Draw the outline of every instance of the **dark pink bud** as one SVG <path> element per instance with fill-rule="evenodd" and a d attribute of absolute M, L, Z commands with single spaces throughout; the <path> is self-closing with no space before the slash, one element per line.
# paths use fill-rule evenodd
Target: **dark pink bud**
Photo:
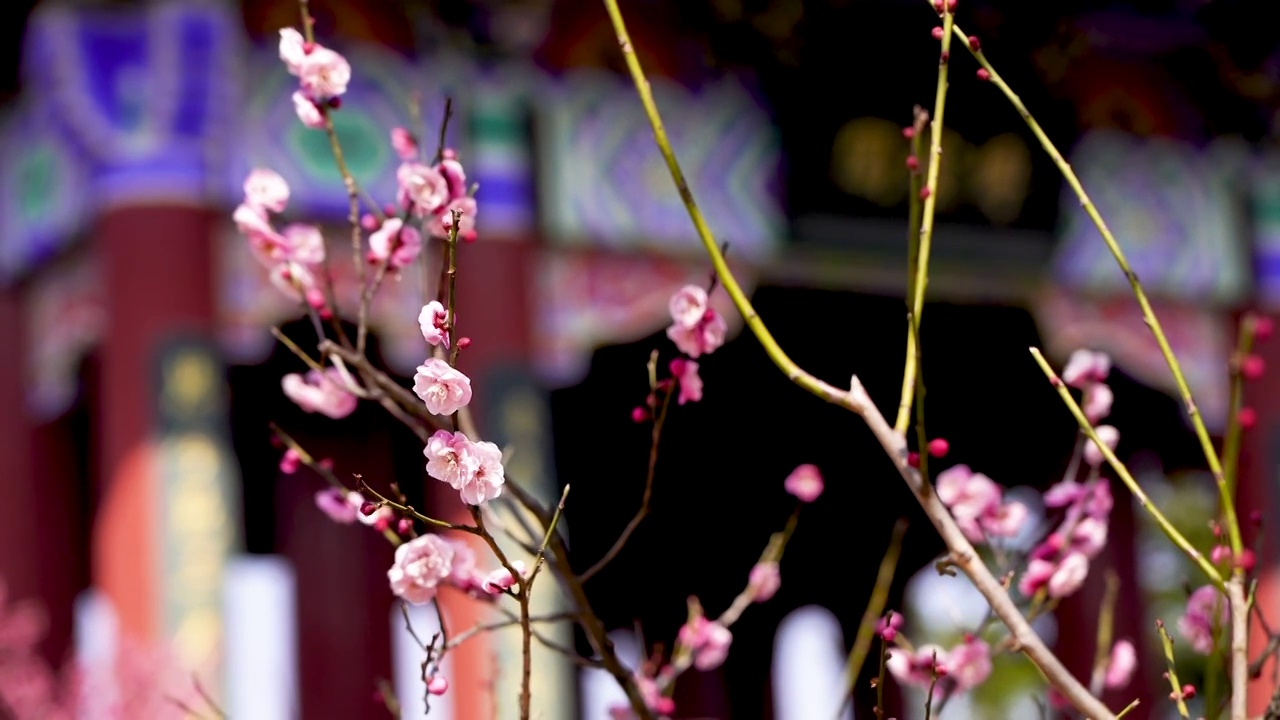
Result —
<path fill-rule="evenodd" d="M 402 535 L 407 535 L 411 533 L 413 529 L 413 521 L 408 518 L 401 518 L 397 525 L 397 532 Z"/>
<path fill-rule="evenodd" d="M 683 375 L 686 368 L 687 361 L 683 358 L 676 358 L 670 361 L 669 366 L 670 373 L 675 377 L 679 377 Z"/>
<path fill-rule="evenodd" d="M 907 464 L 911 467 L 916 468 L 920 468 L 920 454 L 917 452 L 909 452 L 907 456 Z"/>
<path fill-rule="evenodd" d="M 1256 426 L 1257 420 L 1257 412 L 1253 408 L 1245 406 L 1241 408 L 1238 413 L 1237 417 L 1240 427 L 1244 430 L 1250 430 Z"/>
<path fill-rule="evenodd" d="M 940 678 L 945 677 L 948 673 L 947 668 L 942 664 L 937 664 L 934 668 L 934 673 Z"/>
<path fill-rule="evenodd" d="M 649 412 L 645 407 L 637 406 L 631 412 L 631 418 L 634 423 L 642 423 L 649 419 Z"/>
<path fill-rule="evenodd" d="M 923 200 L 927 199 L 931 194 L 930 188 L 926 186 L 921 188 L 919 195 L 920 199 Z"/>
<path fill-rule="evenodd" d="M 301 459 L 296 451 L 291 448 L 285 452 L 280 461 L 279 466 L 280 471 L 285 474 L 292 474 L 296 472 L 300 464 Z"/>
<path fill-rule="evenodd" d="M 947 10 L 953 13 L 956 11 L 958 4 L 958 0 L 947 0 Z"/>
<path fill-rule="evenodd" d="M 325 320 L 329 320 L 334 317 L 333 313 L 331 309 L 327 307 L 323 307 L 318 310 L 318 314 L 321 319 Z"/>
<path fill-rule="evenodd" d="M 342 102 L 340 97 L 335 96 L 328 99 L 327 104 L 333 109 L 340 109 Z"/>
<path fill-rule="evenodd" d="M 940 63 L 944 64 L 949 62 L 949 52 L 944 51 L 940 53 Z"/>
<path fill-rule="evenodd" d="M 1252 510 L 1249 515 L 1249 520 L 1252 525 L 1256 527 L 1261 526 L 1263 522 L 1263 513 L 1259 510 Z"/>
<path fill-rule="evenodd" d="M 935 40 L 941 40 L 944 36 L 944 29 L 941 27 L 934 27 L 932 30 L 932 35 Z"/>
<path fill-rule="evenodd" d="M 467 349 L 472 343 L 471 338 L 465 336 L 458 339 L 457 344 L 458 349 L 461 350 Z"/>
<path fill-rule="evenodd" d="M 365 516 L 370 516 L 377 510 L 377 506 L 373 502 L 366 501 L 361 505 L 360 510 L 361 514 Z"/>
<path fill-rule="evenodd" d="M 990 75 L 989 71 L 984 68 L 977 69 L 976 75 L 979 80 L 985 82 L 990 80 Z"/>
<path fill-rule="evenodd" d="M 1196 688 L 1190 684 L 1185 684 L 1181 691 L 1181 695 L 1184 700 L 1193 699 L 1196 695 Z"/>
<path fill-rule="evenodd" d="M 902 131 L 904 138 L 909 139 L 913 139 L 916 134 L 914 127 L 904 127 Z"/>
<path fill-rule="evenodd" d="M 304 43 L 303 48 L 305 54 L 310 55 L 316 48 L 316 43 L 309 41 Z"/>
<path fill-rule="evenodd" d="M 366 213 L 361 216 L 360 222 L 363 229 L 370 232 L 377 230 L 380 226 L 380 225 L 376 217 L 370 213 Z"/>
<path fill-rule="evenodd" d="M 942 438 L 936 438 L 928 443 L 927 450 L 930 456 L 936 458 L 943 458 L 949 453 L 949 442 Z"/>
<path fill-rule="evenodd" d="M 398 214 L 398 210 L 396 206 L 392 203 L 388 203 L 384 205 L 383 212 L 388 217 L 393 217 Z"/>
<path fill-rule="evenodd" d="M 1251 549 L 1243 548 L 1240 557 L 1236 563 L 1237 566 L 1247 573 L 1251 572 L 1254 568 L 1256 564 L 1256 555 Z"/>
<path fill-rule="evenodd" d="M 1247 380 L 1257 380 L 1261 378 L 1265 371 L 1265 362 L 1262 357 L 1256 354 L 1249 354 L 1242 360 L 1240 370 L 1243 377 Z"/>
<path fill-rule="evenodd" d="M 977 52 L 981 50 L 981 44 L 979 38 L 976 36 L 968 36 L 968 45 L 972 51 Z"/>
<path fill-rule="evenodd" d="M 914 172 L 918 170 L 919 166 L 919 162 L 918 158 L 914 155 L 909 155 L 906 160 L 906 165 L 909 170 Z"/>
<path fill-rule="evenodd" d="M 272 435 L 270 438 L 270 443 L 273 447 L 277 448 L 284 447 L 284 443 L 278 436 Z"/>
<path fill-rule="evenodd" d="M 1253 318 L 1253 329 L 1255 337 L 1258 341 L 1263 341 L 1267 339 L 1272 335 L 1274 328 L 1274 322 L 1268 317 L 1256 315 Z"/>
<path fill-rule="evenodd" d="M 322 469 L 327 470 L 332 470 L 334 466 L 333 460 L 329 458 L 325 458 L 318 461 L 317 465 Z"/>
<path fill-rule="evenodd" d="M 654 703 L 653 710 L 660 715 L 667 716 L 674 714 L 676 706 L 673 699 L 665 696 L 657 699 Z"/>

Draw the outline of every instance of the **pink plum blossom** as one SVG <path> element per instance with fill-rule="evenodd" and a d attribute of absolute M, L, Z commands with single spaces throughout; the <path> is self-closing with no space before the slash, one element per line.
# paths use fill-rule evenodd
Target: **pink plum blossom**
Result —
<path fill-rule="evenodd" d="M 352 491 L 347 494 L 348 501 L 352 506 L 362 510 L 357 515 L 357 519 L 360 523 L 374 528 L 380 531 L 388 528 L 395 519 L 395 512 L 388 506 L 384 505 L 376 506 L 371 503 L 367 503 L 362 495 L 358 492 Z M 363 510 L 366 505 L 372 507 L 372 511 L 366 514 Z"/>
<path fill-rule="evenodd" d="M 678 385 L 679 392 L 678 402 L 681 406 L 689 402 L 696 402 L 701 400 L 703 396 L 703 382 L 699 374 L 699 363 L 683 358 L 676 358 L 671 361 L 670 370 Z"/>
<path fill-rule="evenodd" d="M 1090 516 L 1079 519 L 1072 532 L 1072 540 L 1073 548 L 1090 558 L 1096 557 L 1105 546 L 1108 535 L 1108 524 L 1103 520 L 1097 517 Z"/>
<path fill-rule="evenodd" d="M 1185 614 L 1178 620 L 1178 627 L 1180 632 L 1197 652 L 1208 655 L 1214 649 L 1216 632 L 1227 625 L 1230 613 L 1227 601 L 1219 591 L 1211 585 L 1205 585 L 1194 591 L 1188 599 Z"/>
<path fill-rule="evenodd" d="M 636 672 L 635 679 L 645 705 L 661 720 L 669 720 L 669 716 L 675 712 L 675 705 L 674 700 L 663 695 L 656 679 L 642 672 Z M 619 704 L 610 707 L 609 713 L 612 720 L 635 720 L 635 715 L 629 704 Z"/>
<path fill-rule="evenodd" d="M 445 179 L 448 187 L 449 197 L 454 200 L 461 199 L 467 195 L 466 175 L 463 166 L 457 159 L 456 152 L 448 148 L 436 168 Z"/>
<path fill-rule="evenodd" d="M 387 571 L 392 592 L 413 605 L 429 603 L 435 597 L 438 586 L 450 577 L 454 556 L 454 545 L 437 534 L 426 534 L 402 544 L 396 549 L 394 565 Z"/>
<path fill-rule="evenodd" d="M 757 603 L 762 603 L 771 599 L 780 588 L 781 582 L 779 564 L 774 561 L 763 561 L 753 566 L 749 574 L 748 585 L 752 592 L 752 600 Z"/>
<path fill-rule="evenodd" d="M 305 376 L 296 373 L 285 375 L 282 379 L 282 388 L 286 396 L 306 412 L 322 414 L 334 419 L 341 419 L 351 414 L 357 406 L 358 399 L 343 387 L 340 372 L 335 368 L 327 368 L 323 374 L 314 370 L 308 372 Z"/>
<path fill-rule="evenodd" d="M 1061 375 L 1061 379 L 1068 385 L 1082 389 L 1091 384 L 1105 381 L 1109 374 L 1111 366 L 1111 358 L 1105 353 L 1084 349 L 1078 349 L 1072 354 Z"/>
<path fill-rule="evenodd" d="M 286 260 L 309 266 L 319 266 L 325 259 L 325 245 L 323 236 L 319 228 L 314 225 L 299 223 L 294 223 L 285 227 L 280 233 L 285 241 Z"/>
<path fill-rule="evenodd" d="M 1027 508 L 1021 503 L 1015 502 L 1003 503 L 1003 489 L 984 474 L 972 472 L 966 465 L 955 465 L 939 474 L 936 484 L 939 499 L 948 506 L 961 530 L 971 542 L 983 542 L 987 536 L 1014 537 L 1021 529 L 1029 515 Z"/>
<path fill-rule="evenodd" d="M 421 238 L 417 229 L 404 224 L 403 220 L 393 217 L 384 221 L 380 229 L 371 234 L 369 239 L 370 257 L 374 260 L 387 263 L 392 270 L 402 268 L 413 262 L 421 250 Z"/>
<path fill-rule="evenodd" d="M 276 232 L 272 226 L 264 209 L 246 202 L 238 206 L 233 213 L 233 220 L 237 226 L 238 231 L 252 241 L 256 241 L 256 245 L 266 256 L 268 266 L 283 257 L 276 254 L 278 248 L 283 247 L 285 243 L 284 238 Z"/>
<path fill-rule="evenodd" d="M 300 73 L 302 65 L 306 56 L 306 41 L 302 34 L 294 28 L 288 27 L 280 29 L 279 57 L 291 74 L 296 76 Z"/>
<path fill-rule="evenodd" d="M 1095 383 L 1088 386 L 1083 393 L 1082 410 L 1090 423 L 1095 424 L 1110 414 L 1114 398 L 1113 391 L 1106 383 Z"/>
<path fill-rule="evenodd" d="M 1054 562 L 1041 558 L 1033 557 L 1028 563 L 1019 581 L 1019 590 L 1025 597 L 1033 597 L 1040 589 L 1045 587 L 1058 568 Z"/>
<path fill-rule="evenodd" d="M 451 415 L 470 403 L 472 396 L 471 380 L 460 371 L 450 366 L 449 363 L 439 358 L 432 357 L 425 360 L 423 365 L 419 366 L 414 381 L 414 391 L 424 402 L 428 411 L 436 415 Z"/>
<path fill-rule="evenodd" d="M 500 496 L 504 479 L 501 450 L 491 442 L 470 442 L 463 433 L 440 430 L 431 436 L 424 451 L 427 461 L 426 468 L 429 475 L 436 479 L 447 483 L 456 490 L 460 491 L 463 502 L 472 505 L 478 505 Z"/>
<path fill-rule="evenodd" d="M 1050 597 L 1057 598 L 1065 598 L 1078 590 L 1086 578 L 1089 570 L 1089 558 L 1082 553 L 1078 552 L 1071 552 L 1060 562 L 1049 579 L 1046 586 Z"/>
<path fill-rule="evenodd" d="M 1055 484 L 1046 490 L 1043 497 L 1043 502 L 1049 508 L 1062 507 L 1073 504 L 1085 497 L 1087 490 L 1085 485 L 1074 480 L 1065 480 Z"/>
<path fill-rule="evenodd" d="M 1119 442 L 1119 432 L 1114 426 L 1104 425 L 1095 428 L 1096 435 L 1110 450 L 1114 451 Z M 1105 459 L 1101 450 L 1093 440 L 1089 440 L 1085 446 L 1084 455 L 1086 462 L 1093 467 L 1100 467 Z"/>
<path fill-rule="evenodd" d="M 290 189 L 284 178 L 274 171 L 264 168 L 255 168 L 249 173 L 244 182 L 243 187 L 246 204 L 272 212 L 277 213 L 283 212 L 286 207 L 290 196 Z"/>
<path fill-rule="evenodd" d="M 784 487 L 786 491 L 804 503 L 812 503 L 821 495 L 824 489 L 824 483 L 821 473 L 815 464 L 802 464 L 794 469 L 784 481 Z"/>
<path fill-rule="evenodd" d="M 280 471 L 285 474 L 292 474 L 296 472 L 300 465 L 301 459 L 300 455 L 292 448 L 288 448 L 280 460 L 279 467 Z"/>
<path fill-rule="evenodd" d="M 304 126 L 310 129 L 323 129 L 325 125 L 325 116 L 317 104 L 302 91 L 298 90 L 293 93 L 291 97 L 294 107 L 295 113 Z"/>
<path fill-rule="evenodd" d="M 946 667 L 947 676 L 954 681 L 958 690 L 963 691 L 975 688 L 987 679 L 992 671 L 991 651 L 989 645 L 981 639 L 971 636 L 966 638 L 965 642 L 951 649 L 948 655 Z"/>
<path fill-rule="evenodd" d="M 927 688 L 932 682 L 936 667 L 941 673 L 945 673 L 949 660 L 948 652 L 935 644 L 927 644 L 919 647 L 912 653 L 900 648 L 893 648 L 886 663 L 887 669 L 899 683 Z"/>
<path fill-rule="evenodd" d="M 702 671 L 711 671 L 721 666 L 727 657 L 733 638 L 731 631 L 723 625 L 700 616 L 692 622 L 682 626 L 678 636 L 679 641 L 693 653 L 693 666 Z"/>
<path fill-rule="evenodd" d="M 428 344 L 433 346 L 442 345 L 447 349 L 450 345 L 448 327 L 448 312 L 441 302 L 432 300 L 423 306 L 419 316 L 420 328 L 424 338 Z"/>
<path fill-rule="evenodd" d="M 443 675 L 437 674 L 431 677 L 427 683 L 427 691 L 432 695 L 440 696 L 445 694 L 449 687 L 448 679 Z"/>
<path fill-rule="evenodd" d="M 348 525 L 356 521 L 358 513 L 358 506 L 351 504 L 345 494 L 335 488 L 329 488 L 318 491 L 315 495 L 315 504 L 323 513 L 336 523 Z"/>
<path fill-rule="evenodd" d="M 712 308 L 707 308 L 701 321 L 692 326 L 686 326 L 676 323 L 667 328 L 667 334 L 679 350 L 693 359 L 713 352 L 724 344 L 727 331 L 727 324 L 723 317 Z"/>
<path fill-rule="evenodd" d="M 484 591 L 490 594 L 499 594 L 515 585 L 517 581 L 508 568 L 501 567 L 489 573 L 483 580 L 481 586 Z M 521 561 L 515 560 L 511 562 L 512 568 L 523 577 L 528 575 L 525 564 Z"/>
<path fill-rule="evenodd" d="M 400 160 L 405 161 L 410 161 L 418 157 L 419 149 L 418 142 L 412 133 L 404 127 L 396 127 L 391 130 L 390 134 L 391 144 Z"/>
<path fill-rule="evenodd" d="M 709 306 L 707 292 L 701 287 L 690 284 L 679 289 L 672 295 L 669 301 L 669 309 L 674 325 L 684 328 L 693 328 L 701 322 Z"/>
<path fill-rule="evenodd" d="M 323 306 L 323 293 L 318 286 L 316 278 L 312 271 L 302 264 L 285 261 L 273 266 L 268 273 L 268 280 L 285 296 L 297 302 L 306 302 L 315 307 Z"/>
<path fill-rule="evenodd" d="M 453 211 L 458 210 L 459 217 L 458 237 L 467 242 L 473 242 L 476 238 L 476 216 L 478 208 L 476 200 L 471 197 L 461 197 L 450 200 L 446 206 L 438 214 L 439 234 L 443 237 L 448 237 L 452 229 L 453 217 Z"/>
<path fill-rule="evenodd" d="M 318 102 L 342 96 L 347 90 L 351 77 L 351 68 L 347 60 L 340 54 L 328 48 L 315 44 L 309 52 L 305 53 L 296 74 L 299 79 L 301 89 Z"/>
<path fill-rule="evenodd" d="M 1120 689 L 1128 685 L 1137 667 L 1137 653 L 1132 641 L 1123 639 L 1114 643 L 1111 650 L 1109 662 L 1104 677 L 1104 686 L 1111 689 Z"/>
<path fill-rule="evenodd" d="M 419 162 L 407 162 L 400 165 L 397 171 L 400 201 L 406 208 L 410 208 L 420 216 L 434 215 L 451 201 L 447 179 L 437 170 Z"/>

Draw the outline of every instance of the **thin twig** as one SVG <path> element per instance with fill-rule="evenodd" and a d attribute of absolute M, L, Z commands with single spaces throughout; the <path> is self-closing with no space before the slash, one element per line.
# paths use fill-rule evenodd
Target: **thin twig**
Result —
<path fill-rule="evenodd" d="M 1182 687 L 1177 675 L 1172 639 L 1165 628 L 1163 621 L 1157 620 L 1156 624 L 1167 665 L 1167 670 L 1165 674 L 1172 688 L 1170 698 L 1175 702 L 1179 715 L 1184 718 L 1189 718 L 1189 713 L 1184 698 Z"/>
<path fill-rule="evenodd" d="M 1096 640 L 1095 655 L 1089 691 L 1096 696 L 1100 696 L 1105 686 L 1106 673 L 1110 663 L 1114 624 L 1114 616 L 1120 581 L 1114 570 L 1108 570 L 1106 584 L 1100 610 Z M 1069 532 L 1062 537 L 1073 537 Z"/>
<path fill-rule="evenodd" d="M 913 312 L 914 290 L 919 256 L 921 223 L 923 214 L 921 192 L 924 185 L 918 164 L 923 145 L 923 134 L 928 125 L 929 113 L 918 105 L 913 108 L 913 118 L 910 156 L 918 165 L 909 169 L 908 269 L 906 301 L 908 313 Z M 915 324 L 909 318 L 906 357 L 902 385 L 900 405 L 894 427 L 899 433 L 905 433 L 910 420 L 913 393 L 915 388 L 913 367 L 917 359 Z"/>
<path fill-rule="evenodd" d="M 935 688 L 939 678 L 937 663 L 937 652 L 935 649 L 932 654 L 931 677 L 925 707 L 925 716 L 924 720 L 930 720 L 932 713 L 932 705 Z"/>
<path fill-rule="evenodd" d="M 903 540 L 908 523 L 903 517 L 894 524 L 889 545 L 880 563 L 875 584 L 870 598 L 862 616 L 855 639 L 847 660 L 846 673 L 845 696 L 841 706 L 841 711 L 851 703 L 855 691 L 856 683 L 874 640 L 876 624 L 883 615 L 900 554 Z"/>
<path fill-rule="evenodd" d="M 228 714 L 224 711 L 202 684 L 198 676 L 193 674 L 193 684 L 197 693 L 203 700 L 211 711 L 215 713 L 216 717 L 226 719 Z"/>

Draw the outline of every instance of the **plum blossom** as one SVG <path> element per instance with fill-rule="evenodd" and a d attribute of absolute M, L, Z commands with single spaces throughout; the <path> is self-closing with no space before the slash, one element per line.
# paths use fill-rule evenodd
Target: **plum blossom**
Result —
<path fill-rule="evenodd" d="M 967 636 L 963 643 L 951 649 L 948 655 L 946 667 L 947 675 L 955 684 L 957 690 L 966 691 L 975 688 L 987 679 L 992 672 L 991 649 L 986 642 L 973 636 Z"/>
<path fill-rule="evenodd" d="M 381 531 L 385 530 L 390 527 L 396 518 L 394 510 L 388 506 L 383 505 L 379 506 L 375 506 L 372 511 L 366 515 L 363 511 L 357 514 L 357 520 L 362 524 L 372 527 L 376 530 Z M 349 497 L 351 501 L 364 503 L 363 498 L 357 493 L 351 493 Z"/>
<path fill-rule="evenodd" d="M 291 74 L 296 76 L 301 72 L 301 68 L 306 56 L 306 41 L 302 34 L 294 28 L 288 27 L 280 29 L 279 57 Z"/>
<path fill-rule="evenodd" d="M 1080 349 L 1073 352 L 1061 374 L 1061 378 L 1067 385 L 1081 389 L 1085 389 L 1091 384 L 1104 382 L 1108 377 L 1111 366 L 1111 357 L 1105 353 L 1084 349 Z"/>
<path fill-rule="evenodd" d="M 465 196 L 450 200 L 448 204 L 438 213 L 438 232 L 441 236 L 448 237 L 452 229 L 453 219 L 453 211 L 459 211 L 458 237 L 467 242 L 472 242 L 477 238 L 476 225 L 477 202 L 474 198 Z"/>
<path fill-rule="evenodd" d="M 1205 585 L 1194 591 L 1189 597 L 1185 614 L 1178 620 L 1178 627 L 1180 632 L 1197 652 L 1208 655 L 1213 650 L 1216 635 L 1219 630 L 1227 625 L 1230 613 L 1226 599 L 1213 585 Z"/>
<path fill-rule="evenodd" d="M 315 495 L 315 504 L 323 513 L 336 523 L 347 525 L 354 523 L 358 515 L 358 506 L 351 503 L 345 494 L 335 488 L 329 488 L 318 491 Z"/>
<path fill-rule="evenodd" d="M 283 455 L 279 463 L 279 470 L 284 474 L 292 474 L 297 471 L 301 463 L 301 457 L 294 448 L 289 448 Z"/>
<path fill-rule="evenodd" d="M 984 474 L 972 472 L 966 465 L 956 465 L 940 473 L 937 479 L 936 488 L 939 499 L 950 508 L 952 514 L 963 533 L 972 542 L 983 542 L 988 536 L 1003 537 L 1013 537 L 1018 533 L 1028 517 L 1028 510 L 1023 504 L 1015 501 L 1003 502 L 1003 489 Z"/>
<path fill-rule="evenodd" d="M 325 125 L 325 117 L 318 105 L 299 89 L 293 93 L 291 97 L 296 115 L 304 126 L 310 129 L 323 129 Z"/>
<path fill-rule="evenodd" d="M 450 577 L 455 554 L 454 545 L 446 539 L 436 534 L 426 534 L 402 544 L 396 549 L 394 565 L 387 571 L 392 592 L 412 604 L 418 605 L 427 603 L 434 599 L 438 587 Z"/>
<path fill-rule="evenodd" d="M 487 575 L 481 583 L 481 588 L 486 592 L 493 595 L 499 594 L 515 585 L 517 581 L 509 569 L 505 567 L 500 567 Z M 510 562 L 514 570 L 523 577 L 528 575 L 525 564 L 521 561 L 515 560 Z"/>
<path fill-rule="evenodd" d="M 935 669 L 938 674 L 946 674 L 949 658 L 947 651 L 937 645 L 927 644 L 917 647 L 914 653 L 898 648 L 891 649 L 886 665 L 887 669 L 899 683 L 927 688 L 933 680 Z"/>
<path fill-rule="evenodd" d="M 753 566 L 749 574 L 748 585 L 752 593 L 752 602 L 761 603 L 771 600 L 780 588 L 781 582 L 779 564 L 775 561 L 762 561 Z"/>
<path fill-rule="evenodd" d="M 1137 667 L 1137 656 L 1135 647 L 1130 640 L 1123 639 L 1114 643 L 1111 650 L 1109 662 L 1104 677 L 1104 686 L 1111 689 L 1120 689 L 1128 685 Z"/>
<path fill-rule="evenodd" d="M 675 711 L 675 704 L 673 699 L 663 695 L 657 679 L 642 671 L 638 671 L 635 676 L 636 683 L 646 707 L 656 714 L 659 720 L 668 720 Z M 618 704 L 610 707 L 609 713 L 612 720 L 634 720 L 636 716 L 628 704 Z M 669 666 L 658 672 L 663 675 L 669 672 Z"/>
<path fill-rule="evenodd" d="M 297 302 L 305 302 L 313 307 L 322 308 L 325 304 L 323 292 L 318 285 L 315 275 L 307 266 L 297 263 L 285 261 L 275 265 L 268 273 L 268 280 L 284 295 Z"/>
<path fill-rule="evenodd" d="M 296 75 L 299 79 L 301 89 L 317 102 L 322 102 L 345 94 L 351 78 L 351 67 L 347 60 L 340 54 L 328 48 L 313 43 L 310 52 L 305 52 L 302 61 L 297 66 Z"/>
<path fill-rule="evenodd" d="M 401 127 L 396 127 L 390 131 L 391 144 L 401 161 L 409 161 L 413 160 L 418 156 L 419 148 L 417 140 L 413 134 L 405 128 Z"/>
<path fill-rule="evenodd" d="M 424 338 L 428 344 L 434 346 L 443 345 L 447 350 L 450 346 L 448 327 L 448 312 L 441 302 L 433 300 L 424 305 L 419 316 L 420 328 Z"/>
<path fill-rule="evenodd" d="M 693 653 L 693 666 L 699 670 L 708 671 L 718 668 L 726 660 L 733 637 L 731 631 L 720 623 L 698 616 L 695 620 L 682 626 L 678 635 L 678 641 Z"/>
<path fill-rule="evenodd" d="M 439 358 L 432 357 L 425 360 L 423 365 L 419 366 L 415 375 L 414 391 L 424 402 L 429 412 L 436 415 L 451 415 L 470 403 L 472 396 L 471 381 L 466 375 L 449 365 L 449 363 Z"/>
<path fill-rule="evenodd" d="M 284 212 L 290 196 L 290 189 L 284 178 L 274 171 L 264 168 L 255 168 L 249 173 L 244 182 L 243 187 L 245 198 L 245 203 L 253 207 L 276 213 Z"/>
<path fill-rule="evenodd" d="M 470 442 L 463 433 L 439 430 L 429 438 L 424 454 L 427 459 L 426 470 L 431 477 L 447 483 L 456 490 L 460 491 L 463 502 L 472 505 L 478 505 L 500 496 L 504 479 L 501 450 L 491 442 Z"/>
<path fill-rule="evenodd" d="M 1113 391 L 1106 383 L 1095 383 L 1088 386 L 1083 393 L 1082 410 L 1091 424 L 1095 424 L 1110 414 L 1114 398 Z"/>
<path fill-rule="evenodd" d="M 284 251 L 286 260 L 308 266 L 316 266 L 324 262 L 325 252 L 325 246 L 322 233 L 319 228 L 313 225 L 301 223 L 293 223 L 282 229 L 281 234 L 285 241 Z"/>
<path fill-rule="evenodd" d="M 707 292 L 701 287 L 689 284 L 679 289 L 672 295 L 669 301 L 669 310 L 674 323 L 682 327 L 688 328 L 697 325 L 703 318 L 709 306 Z"/>
<path fill-rule="evenodd" d="M 371 234 L 369 240 L 371 261 L 386 262 L 391 269 L 399 269 L 411 264 L 421 251 L 421 237 L 417 229 L 411 226 L 405 226 L 403 220 L 393 217 L 384 221 L 379 230 Z"/>
<path fill-rule="evenodd" d="M 1053 598 L 1065 598 L 1078 590 L 1086 578 L 1089 570 L 1089 558 L 1080 552 L 1071 552 L 1060 562 L 1046 583 L 1049 596 Z"/>
<path fill-rule="evenodd" d="M 285 375 L 282 379 L 282 388 L 286 396 L 306 412 L 322 414 L 334 419 L 341 419 L 351 414 L 357 406 L 358 398 L 343 388 L 341 375 L 337 368 L 326 368 L 323 374 L 314 370 L 308 372 L 305 376 L 296 373 Z"/>
<path fill-rule="evenodd" d="M 1114 426 L 1104 425 L 1095 428 L 1096 435 L 1108 449 L 1114 451 L 1119 442 L 1119 432 Z M 1084 457 L 1087 463 L 1095 468 L 1101 466 L 1105 458 L 1100 448 L 1091 438 L 1087 443 L 1084 450 Z"/>
<path fill-rule="evenodd" d="M 824 483 L 821 473 L 815 464 L 802 464 L 793 470 L 784 481 L 784 487 L 788 493 L 805 503 L 812 503 L 821 495 L 824 489 Z"/>
<path fill-rule="evenodd" d="M 677 383 L 679 392 L 678 399 L 678 404 L 683 405 L 689 402 L 696 402 L 701 400 L 703 396 L 703 382 L 699 374 L 699 363 L 683 358 L 676 358 L 671 361 L 670 370 Z"/>
<path fill-rule="evenodd" d="M 405 162 L 400 165 L 397 171 L 397 180 L 399 188 L 399 198 L 402 205 L 421 216 L 435 215 L 448 204 L 451 199 L 448 182 L 439 170 L 418 162 Z"/>

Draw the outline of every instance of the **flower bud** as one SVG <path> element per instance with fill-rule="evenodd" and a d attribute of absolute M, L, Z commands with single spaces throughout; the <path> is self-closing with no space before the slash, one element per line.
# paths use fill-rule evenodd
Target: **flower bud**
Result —
<path fill-rule="evenodd" d="M 373 502 L 366 501 L 361 505 L 360 510 L 361 514 L 367 517 L 372 515 L 377 509 L 377 507 Z"/>
<path fill-rule="evenodd" d="M 1253 408 L 1245 406 L 1240 409 L 1237 416 L 1238 423 L 1243 430 L 1251 430 L 1256 426 L 1257 420 L 1257 412 Z"/>
<path fill-rule="evenodd" d="M 1262 357 L 1256 354 L 1248 354 L 1241 362 L 1240 371 L 1242 376 L 1247 380 L 1257 380 L 1261 378 L 1265 371 L 1265 362 Z"/>
<path fill-rule="evenodd" d="M 990 80 L 990 74 L 988 70 L 984 68 L 980 68 L 976 71 L 976 75 L 979 80 L 985 82 Z"/>
<path fill-rule="evenodd" d="M 943 458 L 949 453 L 949 442 L 942 438 L 936 438 L 928 443 L 927 447 L 927 451 L 930 456 L 936 458 Z"/>
<path fill-rule="evenodd" d="M 411 533 L 413 529 L 413 521 L 409 518 L 401 518 L 398 523 L 397 528 L 397 532 L 401 535 L 407 535 Z"/>

